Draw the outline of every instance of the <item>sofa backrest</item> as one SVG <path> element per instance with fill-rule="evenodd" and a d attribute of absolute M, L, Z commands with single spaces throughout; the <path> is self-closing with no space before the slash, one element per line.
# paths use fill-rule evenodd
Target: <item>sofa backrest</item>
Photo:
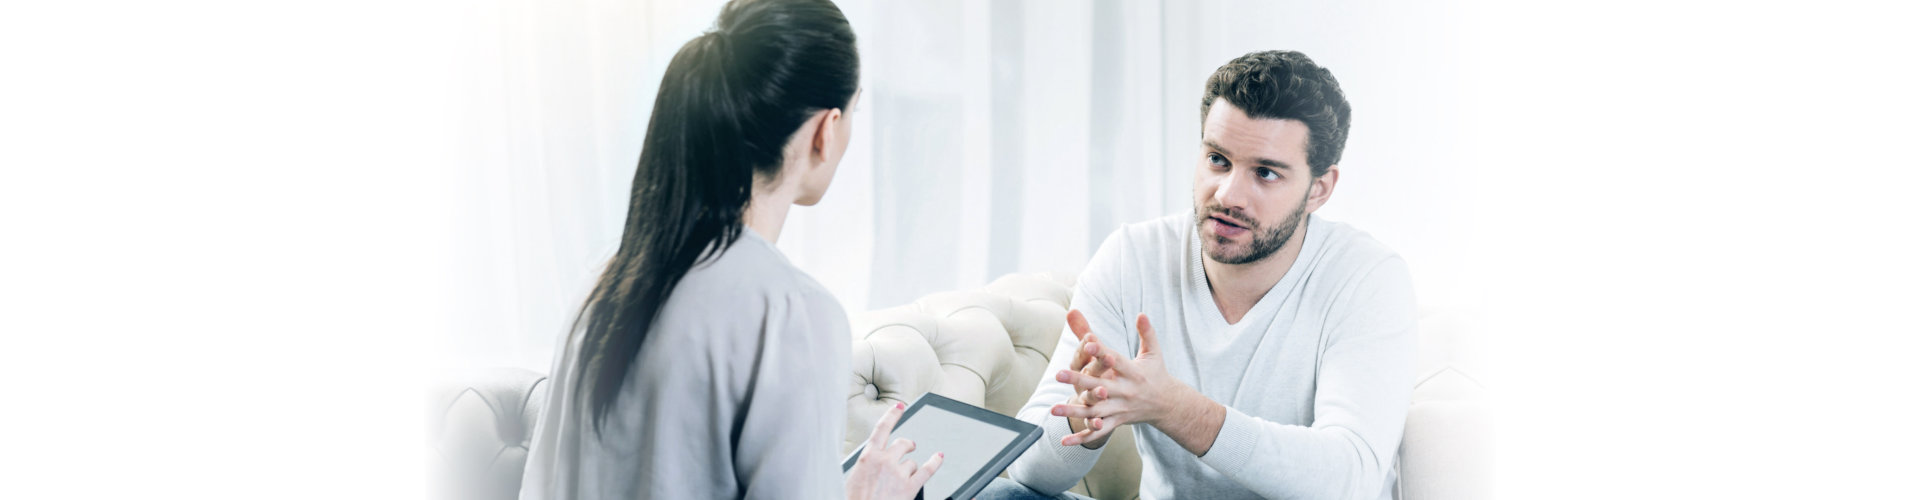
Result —
<path fill-rule="evenodd" d="M 981 289 L 934 294 L 906 306 L 857 314 L 852 319 L 853 372 L 849 379 L 846 453 L 865 436 L 886 406 L 934 392 L 1011 416 L 1031 394 L 1063 330 L 1074 277 L 1061 274 L 1018 274 L 1006 276 Z M 1471 318 L 1440 309 L 1422 311 L 1420 351 L 1415 388 L 1398 461 L 1399 481 L 1394 497 L 1405 500 L 1446 500 L 1488 498 L 1488 435 L 1484 385 L 1476 377 Z M 457 374 L 431 396 L 430 455 L 437 499 L 513 500 L 517 497 L 530 439 L 546 394 L 545 375 L 521 369 L 499 368 Z M 1100 499 L 1137 499 L 1140 465 L 1131 432 L 1116 432 L 1093 471 L 1072 491 Z"/>
<path fill-rule="evenodd" d="M 845 452 L 858 445 L 887 406 L 933 392 L 1012 416 L 1032 393 L 1062 333 L 1074 283 L 1071 274 L 1011 274 L 977 290 L 937 293 L 906 305 L 853 316 L 853 375 L 849 392 Z M 1484 499 L 1487 495 L 1487 437 L 1483 387 L 1474 374 L 1471 318 L 1444 310 L 1423 310 L 1421 320 L 1421 344 L 1414 391 L 1397 466 L 1400 479 L 1394 497 L 1406 500 Z M 1072 491 L 1104 500 L 1137 498 L 1141 464 L 1130 432 L 1117 432 L 1088 476 Z"/>

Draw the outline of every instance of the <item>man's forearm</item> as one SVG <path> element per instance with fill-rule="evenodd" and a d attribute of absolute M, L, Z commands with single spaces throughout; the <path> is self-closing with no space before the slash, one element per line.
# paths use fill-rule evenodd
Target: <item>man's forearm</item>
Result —
<path fill-rule="evenodd" d="M 1211 400 L 1195 390 L 1189 388 L 1182 392 L 1177 403 L 1169 414 L 1153 426 L 1197 457 L 1205 455 L 1214 443 L 1223 424 L 1226 414 L 1225 406 Z"/>

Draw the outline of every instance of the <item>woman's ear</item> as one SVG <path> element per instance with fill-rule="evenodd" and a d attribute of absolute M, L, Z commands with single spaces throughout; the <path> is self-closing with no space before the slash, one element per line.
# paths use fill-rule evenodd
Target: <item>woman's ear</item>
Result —
<path fill-rule="evenodd" d="M 810 157 L 815 165 L 828 161 L 831 156 L 830 148 L 837 144 L 836 140 L 838 132 L 837 127 L 839 120 L 843 119 L 842 109 L 835 108 L 819 112 L 815 121 L 815 127 L 810 149 Z"/>

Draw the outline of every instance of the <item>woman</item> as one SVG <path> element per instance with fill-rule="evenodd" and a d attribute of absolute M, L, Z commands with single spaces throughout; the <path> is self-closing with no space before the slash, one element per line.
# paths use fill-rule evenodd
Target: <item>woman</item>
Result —
<path fill-rule="evenodd" d="M 943 460 L 937 455 L 921 466 L 904 459 L 913 444 L 886 439 L 901 409 L 890 410 L 869 438 L 869 453 L 844 478 L 839 467 L 850 353 L 845 312 L 824 288 L 787 261 L 774 245 L 790 205 L 814 205 L 826 191 L 847 145 L 852 123 L 845 111 L 858 99 L 858 59 L 851 27 L 829 0 L 734 0 L 724 7 L 714 28 L 682 47 L 666 69 L 638 164 L 622 243 L 583 307 L 552 371 L 552 387 L 532 443 L 521 499 L 680 498 L 911 499 Z"/>

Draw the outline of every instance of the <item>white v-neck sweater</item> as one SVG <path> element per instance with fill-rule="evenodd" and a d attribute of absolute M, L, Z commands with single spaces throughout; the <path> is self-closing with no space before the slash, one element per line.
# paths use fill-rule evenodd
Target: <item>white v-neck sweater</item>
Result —
<path fill-rule="evenodd" d="M 1140 492 L 1143 499 L 1197 498 L 1390 499 L 1396 455 L 1413 386 L 1417 309 L 1407 265 L 1398 255 L 1362 231 L 1315 216 L 1309 218 L 1300 255 L 1280 281 L 1237 323 L 1228 325 L 1215 304 L 1201 263 L 1200 242 L 1190 214 L 1178 214 L 1120 228 L 1103 243 L 1079 278 L 1071 306 L 1083 312 L 1100 341 L 1132 354 L 1139 346 L 1131 318 L 1144 312 L 1153 323 L 1170 374 L 1228 409 L 1219 434 L 1207 454 L 1196 458 L 1157 428 L 1131 424 L 1143 462 Z M 1064 333 L 1036 391 L 1017 416 L 1044 428 L 1045 436 L 1010 467 L 1010 477 L 1036 490 L 1053 494 L 1069 489 L 1091 469 L 1101 451 L 1059 445 L 1070 432 L 1065 418 L 1050 416 L 1050 407 L 1070 399 L 1074 389 L 1053 379 L 1067 365 L 1078 342 L 1070 332 Z"/>

